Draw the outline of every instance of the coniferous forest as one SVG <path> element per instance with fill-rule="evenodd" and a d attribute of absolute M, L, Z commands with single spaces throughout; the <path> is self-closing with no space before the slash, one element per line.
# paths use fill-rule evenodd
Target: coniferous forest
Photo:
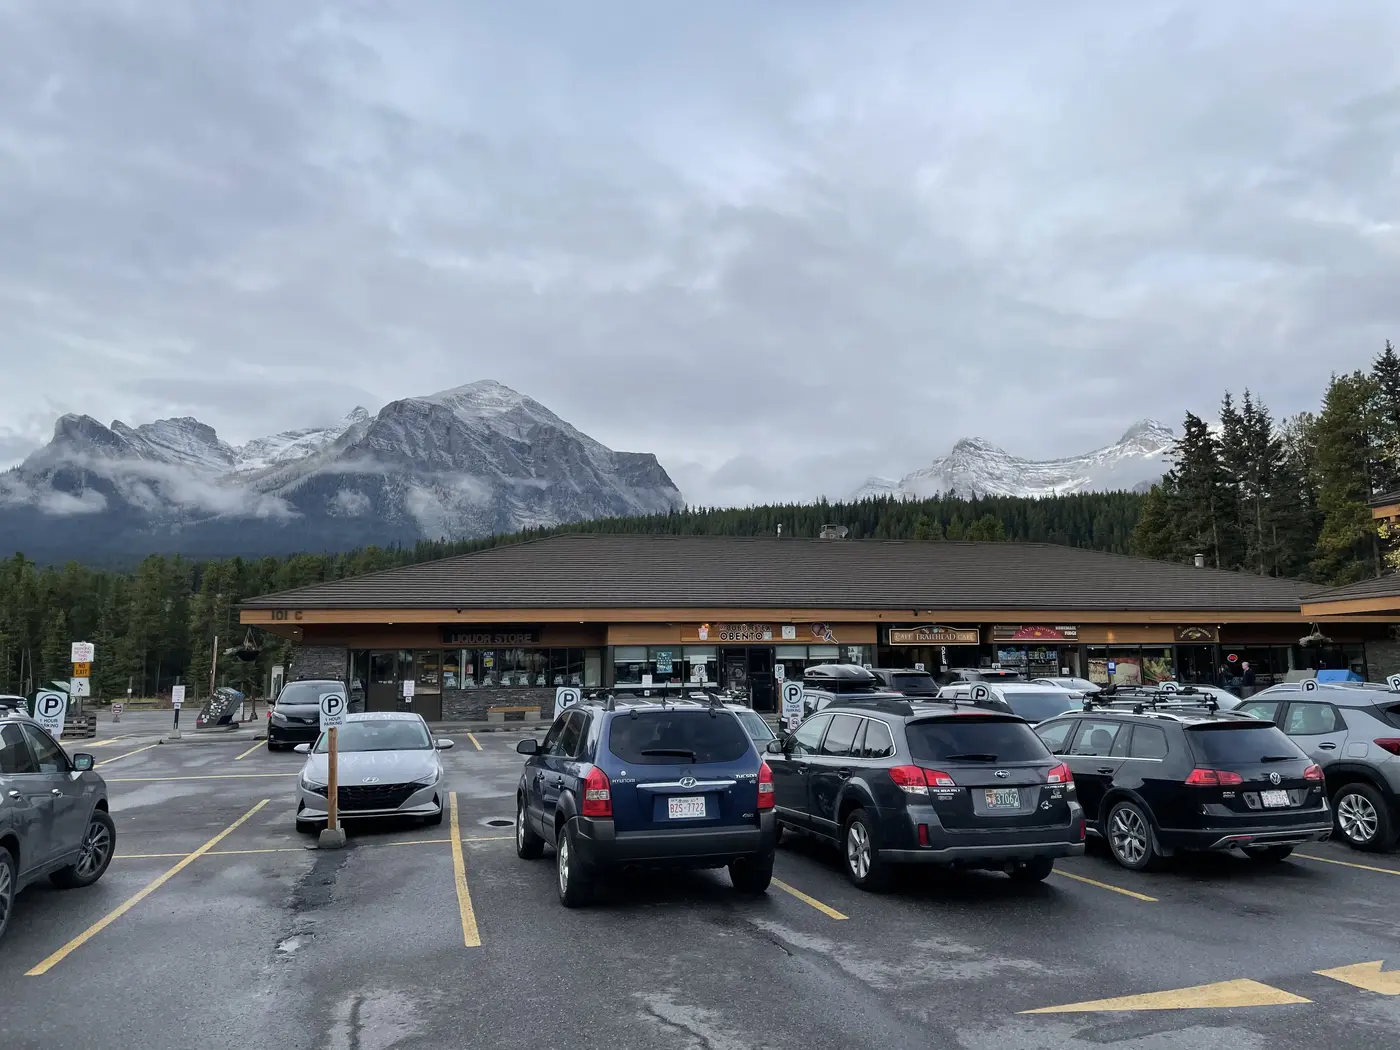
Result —
<path fill-rule="evenodd" d="M 37 685 L 67 677 L 70 641 L 94 641 L 93 696 L 107 698 L 159 695 L 181 680 L 200 696 L 208 691 L 213 653 L 241 643 L 248 632 L 238 624 L 238 604 L 248 597 L 563 532 L 748 535 L 815 536 L 825 523 L 845 524 L 851 538 L 1048 542 L 1184 562 L 1201 553 L 1212 566 L 1338 585 L 1386 572 L 1391 555 L 1372 522 L 1368 504 L 1373 495 L 1400 488 L 1400 358 L 1389 343 L 1368 370 L 1333 376 L 1317 410 L 1278 421 L 1252 392 L 1223 396 L 1216 428 L 1189 412 L 1176 448 L 1174 469 L 1147 493 L 1091 493 L 1042 498 L 944 496 L 918 501 L 880 499 L 719 509 L 691 508 L 663 515 L 599 520 L 512 535 L 460 541 L 423 541 L 412 547 L 199 562 L 153 554 L 128 571 L 34 564 L 19 553 L 0 564 L 0 693 L 30 693 Z M 265 635 L 259 659 L 247 662 L 220 655 L 216 681 L 257 694 L 272 664 L 287 660 L 286 643 Z"/>

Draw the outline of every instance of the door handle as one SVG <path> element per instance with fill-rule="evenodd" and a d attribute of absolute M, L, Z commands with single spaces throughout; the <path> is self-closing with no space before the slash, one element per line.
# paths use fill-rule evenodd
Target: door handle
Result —
<path fill-rule="evenodd" d="M 845 780 L 849 778 L 851 774 L 851 770 L 847 769 L 839 769 L 835 772 L 838 779 Z"/>
<path fill-rule="evenodd" d="M 1114 771 L 1113 767 L 1099 767 L 1096 773 L 1108 775 L 1113 773 Z"/>
<path fill-rule="evenodd" d="M 1320 750 L 1336 750 L 1337 744 L 1333 742 L 1323 742 L 1318 745 Z"/>
<path fill-rule="evenodd" d="M 552 779 L 551 786 L 559 787 L 562 783 L 562 778 L 557 777 Z"/>
<path fill-rule="evenodd" d="M 21 798 L 21 793 L 17 790 L 11 790 L 7 793 L 9 797 L 17 800 Z"/>

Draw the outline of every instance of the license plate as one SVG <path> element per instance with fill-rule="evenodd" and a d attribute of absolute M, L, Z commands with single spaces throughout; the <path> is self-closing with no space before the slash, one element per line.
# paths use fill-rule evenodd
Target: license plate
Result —
<path fill-rule="evenodd" d="M 705 798 L 701 796 L 679 796 L 677 797 L 669 797 L 667 801 L 669 819 L 703 818 L 706 814 Z"/>
<path fill-rule="evenodd" d="M 1289 795 L 1286 790 L 1266 790 L 1260 793 L 1263 806 L 1272 808 L 1285 807 L 1290 804 Z"/>
<path fill-rule="evenodd" d="M 984 793 L 986 805 L 990 808 L 1020 808 L 1020 797 L 1019 790 L 1015 788 L 1004 788 L 1002 789 L 986 789 Z"/>

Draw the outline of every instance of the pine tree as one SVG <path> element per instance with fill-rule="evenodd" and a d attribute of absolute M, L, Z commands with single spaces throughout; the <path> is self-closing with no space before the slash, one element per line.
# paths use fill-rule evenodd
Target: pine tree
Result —
<path fill-rule="evenodd" d="M 1338 585 L 1380 574 L 1379 540 L 1370 513 L 1372 455 L 1374 447 L 1373 430 L 1374 380 L 1358 371 L 1349 375 L 1333 376 L 1323 401 L 1323 408 L 1314 426 L 1319 510 L 1322 518 L 1313 569 L 1320 580 Z"/>
<path fill-rule="evenodd" d="M 1372 482 L 1375 493 L 1390 492 L 1400 488 L 1400 357 L 1388 339 L 1383 350 L 1374 361 L 1371 372 L 1373 382 L 1374 403 L 1373 407 L 1375 456 L 1376 460 Z"/>
<path fill-rule="evenodd" d="M 1208 563 L 1217 568 L 1226 567 L 1237 531 L 1237 514 L 1221 463 L 1219 445 L 1206 423 L 1188 411 L 1183 426 L 1183 436 L 1176 441 L 1173 470 L 1168 475 L 1168 486 L 1176 491 L 1178 500 L 1175 510 L 1177 532 L 1184 544 L 1193 548 L 1191 554 L 1203 553 Z"/>
<path fill-rule="evenodd" d="M 1183 543 L 1177 527 L 1176 509 L 1179 504 L 1176 497 L 1174 484 L 1165 480 L 1153 486 L 1145 496 L 1139 518 L 1133 532 L 1132 552 L 1140 556 L 1162 560 L 1183 560 Z"/>
<path fill-rule="evenodd" d="M 1245 478 L 1250 469 L 1246 422 L 1228 390 L 1223 396 L 1220 411 L 1220 431 L 1217 441 L 1222 480 L 1221 491 L 1220 525 L 1221 567 L 1238 568 L 1246 563 L 1244 536 L 1246 532 L 1244 513 L 1244 500 Z"/>
<path fill-rule="evenodd" d="M 1263 575 L 1276 575 L 1281 557 L 1276 519 L 1281 510 L 1274 488 L 1282 480 L 1284 452 L 1282 438 L 1275 432 L 1272 418 L 1265 404 L 1255 402 L 1250 391 L 1245 390 L 1241 408 L 1241 432 L 1244 454 L 1240 482 L 1241 518 L 1244 541 L 1243 567 Z"/>
<path fill-rule="evenodd" d="M 45 625 L 41 647 L 42 672 L 41 677 L 44 684 L 54 681 L 67 680 L 71 677 L 71 644 L 66 617 L 61 609 L 55 607 L 49 611 Z"/>

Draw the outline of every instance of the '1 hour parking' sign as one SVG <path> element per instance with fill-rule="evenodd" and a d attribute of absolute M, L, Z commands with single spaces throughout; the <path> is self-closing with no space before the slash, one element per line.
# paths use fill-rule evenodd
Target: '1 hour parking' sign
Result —
<path fill-rule="evenodd" d="M 321 694 L 319 703 L 320 717 L 320 729 L 325 730 L 344 727 L 346 721 L 346 714 L 347 704 L 343 695 L 336 693 Z"/>
<path fill-rule="evenodd" d="M 35 720 L 55 738 L 60 737 L 63 731 L 69 698 L 67 694 L 56 691 L 39 691 L 35 701 Z"/>

